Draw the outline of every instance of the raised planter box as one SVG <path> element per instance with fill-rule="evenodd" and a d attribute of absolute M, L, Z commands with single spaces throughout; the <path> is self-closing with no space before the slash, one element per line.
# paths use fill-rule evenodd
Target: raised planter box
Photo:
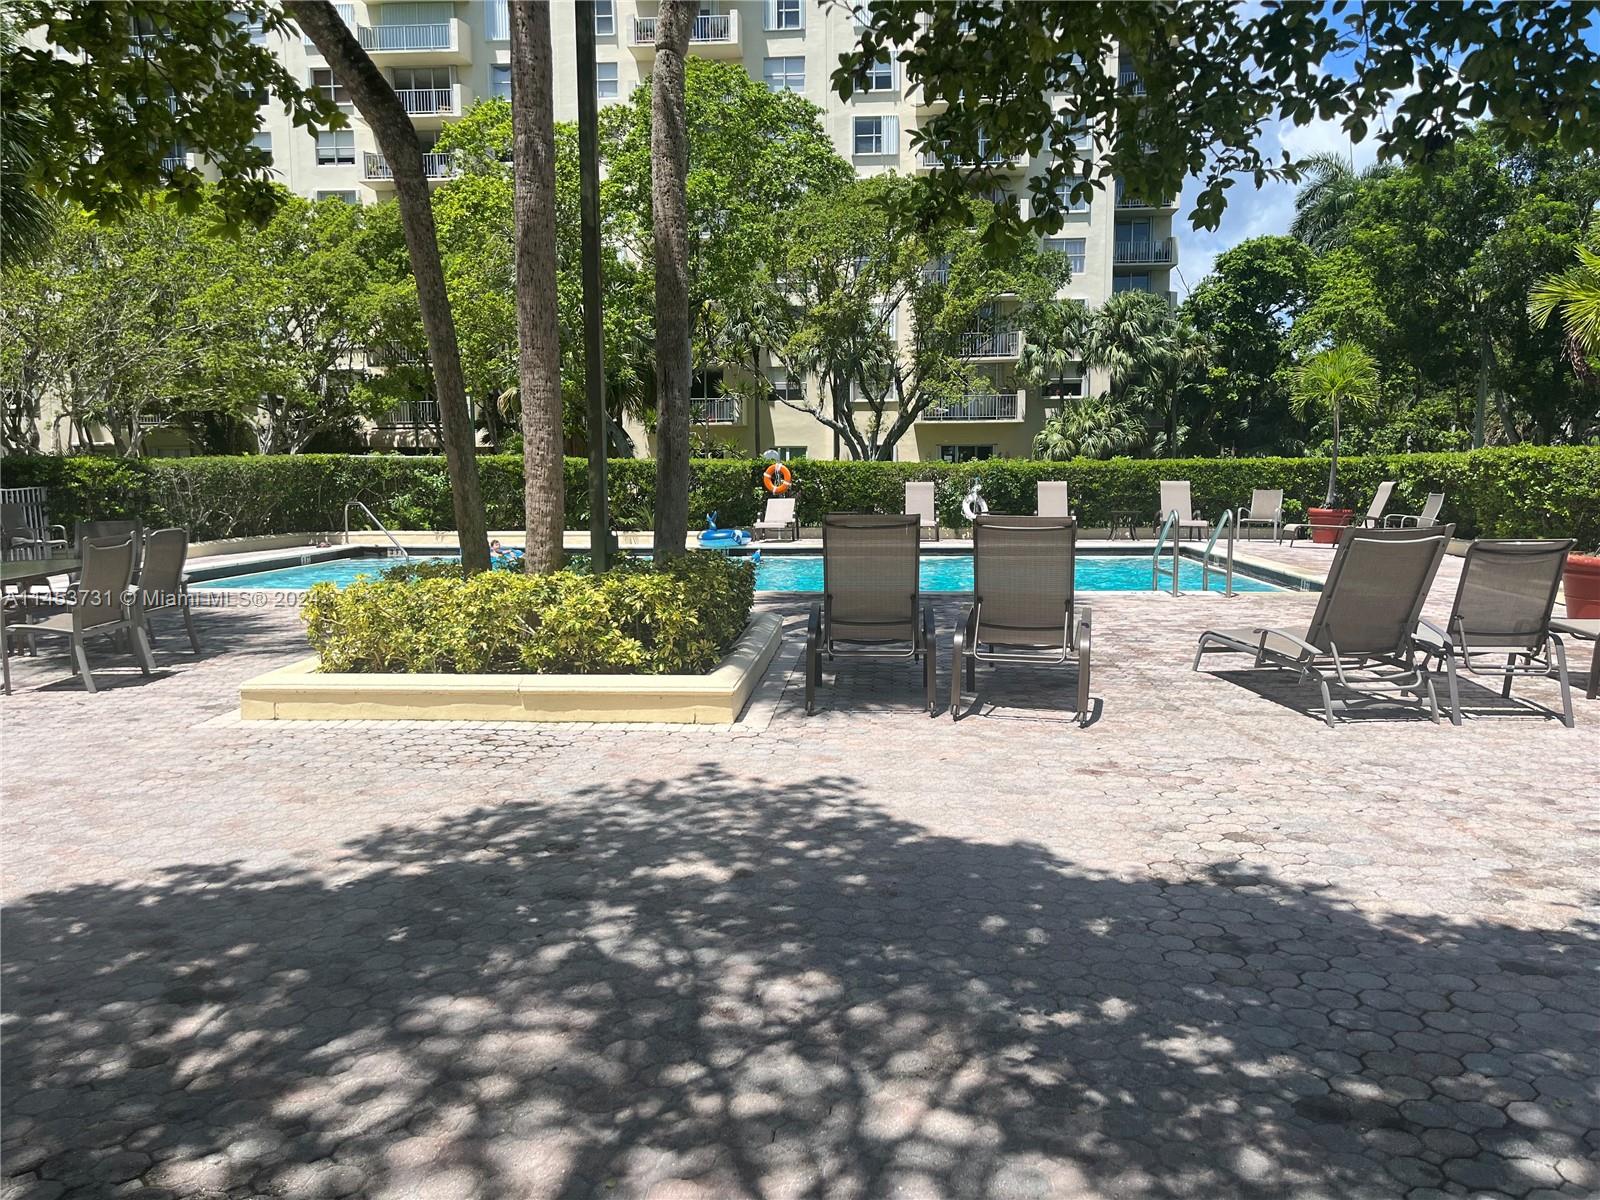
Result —
<path fill-rule="evenodd" d="M 716 668 L 704 675 L 577 675 L 320 673 L 314 656 L 247 681 L 240 689 L 240 716 L 248 720 L 416 720 L 729 724 L 736 722 L 782 641 L 782 619 L 775 613 L 756 614 L 737 644 Z"/>

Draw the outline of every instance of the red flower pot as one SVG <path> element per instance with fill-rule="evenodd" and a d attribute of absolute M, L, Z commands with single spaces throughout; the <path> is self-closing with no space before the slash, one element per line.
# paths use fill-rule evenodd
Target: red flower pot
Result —
<path fill-rule="evenodd" d="M 1332 545 L 1337 543 L 1342 529 L 1350 523 L 1354 510 L 1341 508 L 1337 509 L 1313 507 L 1308 509 L 1308 521 L 1310 525 L 1311 538 L 1314 544 Z"/>
<path fill-rule="evenodd" d="M 1600 556 L 1569 554 L 1566 562 L 1563 582 L 1567 614 L 1570 619 L 1600 619 Z"/>

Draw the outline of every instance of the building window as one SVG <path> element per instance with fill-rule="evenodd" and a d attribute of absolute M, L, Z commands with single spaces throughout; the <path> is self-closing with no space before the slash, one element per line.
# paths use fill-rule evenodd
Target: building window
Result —
<path fill-rule="evenodd" d="M 345 87 L 337 80 L 331 68 L 313 68 L 310 73 L 312 87 L 322 92 L 333 103 L 347 107 L 350 103 Z"/>
<path fill-rule="evenodd" d="M 1079 374 L 1066 376 L 1053 381 L 1044 387 L 1044 395 L 1047 400 L 1057 403 L 1070 399 L 1079 399 L 1085 395 L 1085 380 L 1082 374 L 1082 367 L 1080 363 L 1075 368 Z"/>
<path fill-rule="evenodd" d="M 771 31 L 801 30 L 804 26 L 802 0 L 766 0 L 766 29 Z"/>
<path fill-rule="evenodd" d="M 867 76 L 867 92 L 884 92 L 893 91 L 895 87 L 895 66 L 892 54 L 886 54 L 872 65 Z"/>
<path fill-rule="evenodd" d="M 270 164 L 273 158 L 272 143 L 272 137 L 270 132 L 259 132 L 252 136 L 251 145 L 266 154 L 266 160 Z"/>
<path fill-rule="evenodd" d="M 353 205 L 359 205 L 359 197 L 355 190 L 337 189 L 339 190 L 317 190 L 314 195 L 316 201 L 336 200 Z"/>
<path fill-rule="evenodd" d="M 509 101 L 511 97 L 511 78 L 509 65 L 491 65 L 491 95 L 495 98 L 503 99 Z"/>
<path fill-rule="evenodd" d="M 719 368 L 706 371 L 697 371 L 693 373 L 691 381 L 690 399 L 701 401 L 720 398 L 724 395 L 723 373 Z"/>
<path fill-rule="evenodd" d="M 509 41 L 509 17 L 507 0 L 487 0 L 486 27 L 485 37 L 491 41 Z"/>
<path fill-rule="evenodd" d="M 898 154 L 898 118 L 891 116 L 855 116 L 854 123 L 853 154 L 857 156 L 877 156 Z"/>
<path fill-rule="evenodd" d="M 789 461 L 809 457 L 809 447 L 801 445 L 792 445 L 775 447 L 764 456 L 770 459 L 775 456 L 778 461 Z"/>
<path fill-rule="evenodd" d="M 598 62 L 596 66 L 596 91 L 598 99 L 610 99 L 619 97 L 618 63 L 612 62 Z"/>
<path fill-rule="evenodd" d="M 1044 249 L 1048 252 L 1058 253 L 1066 257 L 1071 272 L 1074 277 L 1082 275 L 1086 269 L 1086 239 L 1078 238 L 1046 237 L 1044 241 Z"/>
<path fill-rule="evenodd" d="M 614 0 L 594 0 L 595 26 L 595 33 L 597 37 L 610 37 L 615 35 L 615 9 Z"/>
<path fill-rule="evenodd" d="M 1118 273 L 1113 276 L 1113 293 L 1132 291 L 1152 292 L 1149 272 L 1142 273 Z"/>
<path fill-rule="evenodd" d="M 802 382 L 781 368 L 774 368 L 768 374 L 776 399 L 796 404 L 804 402 L 804 387 Z"/>
<path fill-rule="evenodd" d="M 804 74 L 804 59 L 801 55 L 788 57 L 769 57 L 764 60 L 763 79 L 772 92 L 803 92 L 805 84 Z"/>
<path fill-rule="evenodd" d="M 354 130 L 318 132 L 316 139 L 316 161 L 319 166 L 338 165 L 353 165 L 355 161 L 355 139 Z"/>
<path fill-rule="evenodd" d="M 949 463 L 961 463 L 986 460 L 996 457 L 994 444 L 958 444 L 956 445 L 940 445 L 940 460 Z"/>
<path fill-rule="evenodd" d="M 1074 185 L 1061 185 L 1056 190 L 1056 195 L 1059 203 L 1066 212 L 1076 214 L 1084 214 L 1090 212 L 1090 200 L 1086 197 L 1080 201 L 1073 200 L 1071 194 Z"/>

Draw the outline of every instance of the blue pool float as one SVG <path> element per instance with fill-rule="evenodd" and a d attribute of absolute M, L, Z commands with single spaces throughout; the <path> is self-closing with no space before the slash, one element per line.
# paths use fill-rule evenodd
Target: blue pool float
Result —
<path fill-rule="evenodd" d="M 742 530 L 717 528 L 716 519 L 717 513 L 713 512 L 706 515 L 707 528 L 699 534 L 699 542 L 701 546 L 715 548 L 728 548 L 742 546 L 748 543 L 750 539 L 749 534 Z"/>

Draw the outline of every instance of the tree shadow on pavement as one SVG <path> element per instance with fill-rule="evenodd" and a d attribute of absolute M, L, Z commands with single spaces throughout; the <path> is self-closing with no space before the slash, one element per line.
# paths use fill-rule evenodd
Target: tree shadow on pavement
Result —
<path fill-rule="evenodd" d="M 1424 1197 L 1456 1183 L 1476 1194 L 1588 1194 L 1596 1007 L 1594 926 L 1544 931 L 1418 915 L 1374 919 L 1327 891 L 1296 889 L 1240 867 L 1169 879 L 1092 873 L 1034 844 L 962 841 L 883 814 L 849 777 L 821 775 L 762 792 L 710 765 L 673 782 L 645 780 L 372 833 L 323 874 L 222 864 L 174 867 L 155 885 L 85 885 L 23 897 L 4 913 L 6 1174 L 103 1195 L 132 1180 L 179 1195 L 548 1196 L 813 1196 Z"/>

